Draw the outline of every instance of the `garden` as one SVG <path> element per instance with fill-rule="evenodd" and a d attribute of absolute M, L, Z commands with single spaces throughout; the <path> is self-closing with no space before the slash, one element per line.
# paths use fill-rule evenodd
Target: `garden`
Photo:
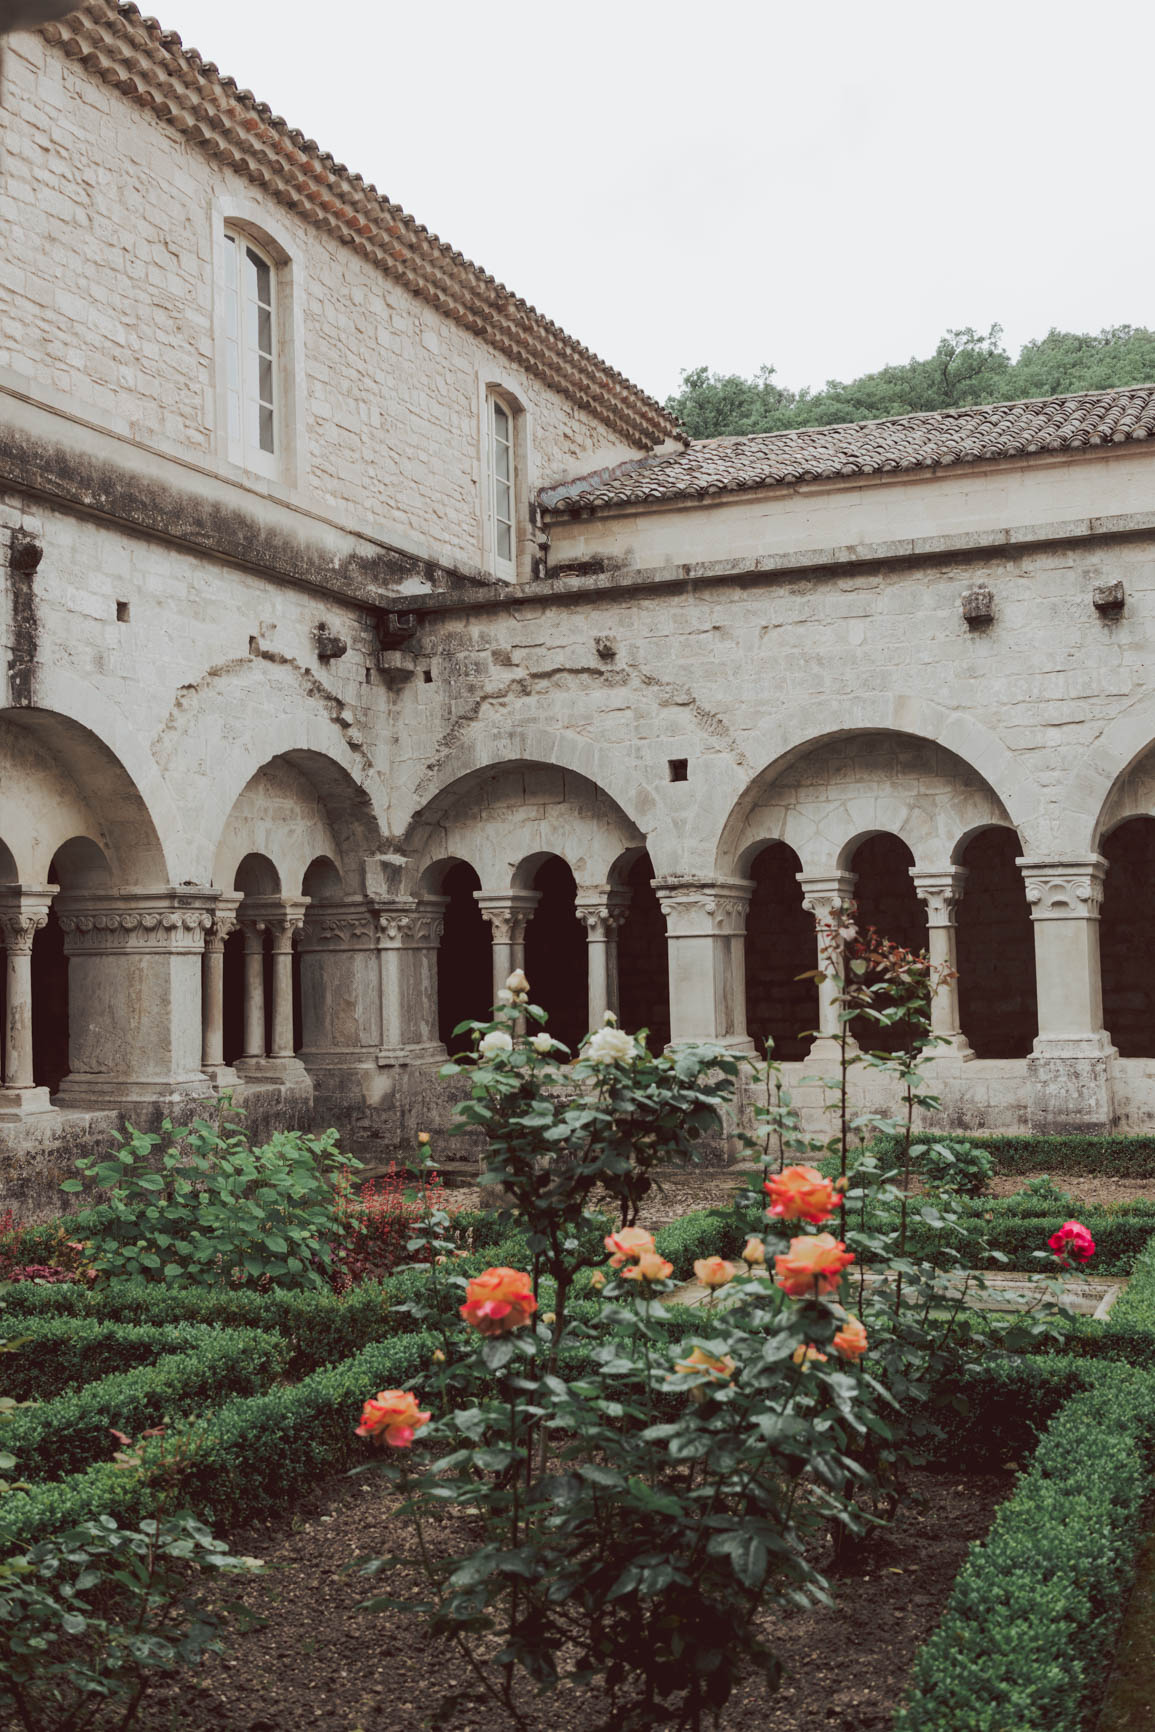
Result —
<path fill-rule="evenodd" d="M 806 1131 L 770 1054 L 761 1065 L 754 1128 L 737 1131 L 732 1109 L 744 1057 L 703 1045 L 657 1053 L 610 1018 L 572 1054 L 553 1038 L 520 971 L 449 1073 L 468 1084 L 456 1121 L 487 1143 L 476 1199 L 445 1191 L 426 1136 L 405 1169 L 365 1182 L 332 1135 L 281 1134 L 258 1148 L 226 1100 L 211 1118 L 123 1139 L 63 1184 L 73 1209 L 45 1226 L 0 1222 L 4 1350 L 0 1406 L 0 1725 L 36 1732 L 339 1727 L 345 1732 L 573 1728 L 588 1732 L 819 1725 L 917 1732 L 1125 1732 L 1148 1711 L 1145 1638 L 1155 1619 L 1151 1513 L 1155 1438 L 1155 1139 L 959 1138 L 926 1134 L 933 970 L 927 960 L 861 931 L 847 906 L 821 932 L 842 1031 L 825 1132 Z M 739 1148 L 713 1203 L 656 1225 L 663 1179 L 728 1141 Z M 853 1111 L 850 1073 L 862 1064 L 886 1074 L 894 1106 L 886 1116 Z"/>

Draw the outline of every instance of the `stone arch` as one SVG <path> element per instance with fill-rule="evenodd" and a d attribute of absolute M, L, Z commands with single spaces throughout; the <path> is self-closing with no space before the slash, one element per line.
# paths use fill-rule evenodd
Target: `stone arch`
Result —
<path fill-rule="evenodd" d="M 484 762 L 446 782 L 412 822 L 402 844 L 410 861 L 405 874 L 410 895 L 431 863 L 442 858 L 466 859 L 476 868 L 487 891 L 523 887 L 522 863 L 557 855 L 564 857 L 580 885 L 605 884 L 613 864 L 627 849 L 645 847 L 644 836 L 617 801 L 587 775 L 546 761 L 515 759 Z"/>
<path fill-rule="evenodd" d="M 972 765 L 939 743 L 892 731 L 858 730 L 808 744 L 756 779 L 726 826 L 717 866 L 722 873 L 746 876 L 759 850 L 772 840 L 784 843 L 796 853 L 806 873 L 823 873 L 849 869 L 851 856 L 870 836 L 890 834 L 902 837 L 922 870 L 947 867 L 961 837 L 992 823 L 1010 823 L 1004 803 Z"/>
<path fill-rule="evenodd" d="M 301 884 L 313 861 L 327 858 L 345 885 L 362 889 L 365 860 L 380 849 L 380 836 L 367 795 L 340 764 L 322 754 L 306 750 L 281 751 L 260 765 L 238 792 L 223 822 L 211 867 L 212 883 L 228 884 L 238 861 L 250 853 L 264 853 L 275 861 L 283 886 Z"/>
<path fill-rule="evenodd" d="M 301 894 L 315 904 L 339 899 L 343 891 L 343 875 L 334 861 L 328 855 L 318 855 L 310 863 L 303 875 L 301 882 Z"/>
<path fill-rule="evenodd" d="M 744 852 L 759 839 L 749 822 L 753 810 L 802 757 L 822 747 L 858 736 L 888 735 L 944 750 L 981 782 L 997 804 L 1000 820 L 1017 828 L 1028 851 L 1042 846 L 1042 796 L 1028 768 L 988 729 L 970 717 L 924 699 L 881 693 L 867 693 L 845 698 L 813 701 L 783 711 L 742 743 L 747 756 L 764 767 L 723 810 L 726 790 L 720 785 L 703 789 L 703 804 L 710 803 L 718 816 L 712 869 L 720 875 L 735 875 Z M 813 871 L 831 863 L 831 856 L 811 864 L 813 837 L 797 826 L 772 838 L 787 841 Z M 864 812 L 854 827 L 865 832 L 894 828 L 894 812 Z M 839 849 L 850 836 L 838 838 Z"/>
<path fill-rule="evenodd" d="M 1155 737 L 1150 737 L 1134 752 L 1112 780 L 1098 808 L 1089 846 L 1090 851 L 1101 851 L 1104 843 L 1114 830 L 1130 819 L 1155 815 Z"/>
<path fill-rule="evenodd" d="M 112 881 L 124 887 L 157 888 L 170 883 L 170 863 L 153 815 L 153 804 L 143 796 L 139 779 L 127 769 L 122 757 L 84 724 L 67 715 L 43 710 L 8 709 L 0 712 L 0 829 L 8 840 L 24 883 L 45 883 L 56 850 L 73 837 L 84 836 L 106 856 Z M 167 819 L 176 825 L 170 797 L 160 784 L 155 765 L 145 761 L 135 745 L 131 754 Z"/>

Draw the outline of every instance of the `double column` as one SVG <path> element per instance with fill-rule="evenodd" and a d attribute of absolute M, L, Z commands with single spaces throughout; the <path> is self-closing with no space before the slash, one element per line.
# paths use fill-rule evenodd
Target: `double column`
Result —
<path fill-rule="evenodd" d="M 754 1046 L 746 1031 L 745 976 L 745 921 L 753 889 L 753 880 L 673 875 L 653 880 L 653 886 L 666 921 L 670 994 L 671 1044 L 690 1041 L 718 1043 L 736 1051 L 754 1051 Z"/>
<path fill-rule="evenodd" d="M 1095 1133 L 1110 1130 L 1113 1117 L 1110 1061 L 1117 1055 L 1103 1026 L 1099 941 L 1099 925 L 1107 863 L 1099 854 L 1052 860 L 1019 858 L 1033 925 L 1038 1006 L 1038 1035 L 1027 1063 L 1030 1129 L 1058 1133 L 1077 1131 Z"/>
<path fill-rule="evenodd" d="M 588 1024 L 591 1031 L 603 1025 L 607 1011 L 617 1017 L 620 1011 L 618 976 L 618 934 L 628 912 L 630 891 L 602 885 L 589 889 L 579 889 L 575 908 L 576 916 L 586 929 L 588 969 Z"/>
<path fill-rule="evenodd" d="M 235 1087 L 240 1080 L 234 1067 L 224 1063 L 224 951 L 227 940 L 237 928 L 236 912 L 242 898 L 237 892 L 223 892 L 218 897 L 210 926 L 205 934 L 202 967 L 202 1071 L 219 1092 Z"/>
<path fill-rule="evenodd" d="M 795 876 L 803 892 L 803 906 L 816 920 L 817 967 L 821 972 L 818 984 L 818 1027 L 806 1063 L 823 1066 L 824 1073 L 840 1063 L 842 1031 L 838 984 L 835 974 L 836 959 L 831 953 L 831 937 L 839 914 L 853 898 L 857 875 L 846 870 L 822 874 L 799 873 Z"/>
<path fill-rule="evenodd" d="M 285 1084 L 308 1083 L 308 1073 L 294 1052 L 293 981 L 293 947 L 295 935 L 302 929 L 308 898 L 248 897 L 241 904 L 236 918 L 244 936 L 244 1051 L 235 1069 L 244 1082 Z M 265 933 L 271 934 L 271 1015 L 265 1016 Z"/>
<path fill-rule="evenodd" d="M 474 891 L 474 898 L 491 929 L 492 945 L 492 996 L 495 1003 L 508 977 L 514 970 L 524 969 L 526 928 L 540 900 L 540 892 L 510 888 L 503 891 Z"/>
<path fill-rule="evenodd" d="M 11 1123 L 53 1111 L 48 1088 L 35 1086 L 32 1017 L 32 947 L 36 933 L 44 928 L 57 886 L 34 887 L 17 885 L 0 889 L 0 933 L 6 949 L 6 1006 L 3 1036 L 3 1086 L 0 1090 L 0 1123 Z"/>
<path fill-rule="evenodd" d="M 964 1062 L 975 1057 L 960 1024 L 957 966 L 957 937 L 956 912 L 964 890 L 967 874 L 964 868 L 953 867 L 935 871 L 911 867 L 909 871 L 918 897 L 927 909 L 928 938 L 927 949 L 937 984 L 931 1002 L 931 1031 L 937 1042 L 924 1053 L 927 1059 L 953 1058 Z"/>

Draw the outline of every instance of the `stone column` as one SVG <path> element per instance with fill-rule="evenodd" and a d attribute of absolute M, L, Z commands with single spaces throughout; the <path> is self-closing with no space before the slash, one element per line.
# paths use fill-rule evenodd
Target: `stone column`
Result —
<path fill-rule="evenodd" d="M 224 981 L 224 952 L 226 941 L 237 928 L 236 911 L 241 899 L 240 893 L 226 892 L 219 896 L 211 925 L 205 935 L 202 968 L 202 1070 L 219 1092 L 236 1087 L 239 1080 L 236 1070 L 224 1062 L 223 1049 Z"/>
<path fill-rule="evenodd" d="M 309 899 L 278 896 L 250 897 L 244 899 L 241 924 L 245 934 L 245 1052 L 237 1068 L 240 1075 L 249 1083 L 286 1086 L 308 1083 L 308 1072 L 294 1053 L 293 1002 L 293 942 L 302 925 Z M 272 966 L 269 1050 L 265 1055 L 264 970 L 263 931 L 269 931 L 272 941 Z"/>
<path fill-rule="evenodd" d="M 588 1026 L 591 1031 L 602 1025 L 607 1010 L 617 1016 L 619 1009 L 617 934 L 627 915 L 631 892 L 600 885 L 593 889 L 578 889 L 575 913 L 587 930 L 588 980 Z"/>
<path fill-rule="evenodd" d="M 47 1087 L 35 1087 L 32 1035 L 32 947 L 36 932 L 44 928 L 56 887 L 5 886 L 0 892 L 0 935 L 6 948 L 6 1014 L 3 1045 L 3 1086 L 0 1090 L 0 1123 L 11 1123 L 54 1111 Z"/>
<path fill-rule="evenodd" d="M 754 1052 L 754 1043 L 746 1033 L 744 952 L 746 915 L 753 890 L 752 879 L 702 879 L 678 875 L 651 881 L 666 920 L 670 989 L 671 1045 L 689 1041 L 714 1042 L 736 1051 Z"/>
<path fill-rule="evenodd" d="M 493 965 L 493 995 L 495 1002 L 510 973 L 517 969 L 524 969 L 524 944 L 526 927 L 540 899 L 540 892 L 512 889 L 498 892 L 474 891 L 474 897 L 491 929 Z"/>
<path fill-rule="evenodd" d="M 822 874 L 800 873 L 795 876 L 803 891 L 803 906 L 816 920 L 817 967 L 827 972 L 831 964 L 823 945 L 823 928 L 829 925 L 835 912 L 853 899 L 856 875 L 845 870 Z M 824 1072 L 839 1064 L 841 1055 L 841 1033 L 837 982 L 829 977 L 818 981 L 819 1015 L 817 1035 L 805 1062 L 823 1066 Z"/>
<path fill-rule="evenodd" d="M 1060 1134 L 1068 1132 L 1103 1133 L 1112 1128 L 1111 1060 L 1117 1056 L 1103 1027 L 1098 928 L 1107 863 L 1099 854 L 1050 860 L 1019 858 L 1034 929 L 1039 1032 L 1027 1064 L 1029 1120 L 1031 1131 Z"/>
<path fill-rule="evenodd" d="M 419 898 L 400 898 L 374 904 L 381 987 L 381 1040 L 377 1063 L 382 1066 L 440 1063 L 447 1056 L 438 1036 L 437 991 L 437 954 L 443 930 L 447 897 L 430 896 Z"/>
<path fill-rule="evenodd" d="M 93 1110 L 178 1101 L 208 1095 L 212 1087 L 202 1071 L 201 977 L 204 936 L 211 926 L 217 891 L 175 886 L 160 890 L 82 891 L 61 894 L 56 903 L 69 960 L 69 1071 L 56 1098 L 62 1107 Z"/>
<path fill-rule="evenodd" d="M 364 896 L 313 903 L 306 914 L 297 945 L 301 958 L 302 1046 L 299 1056 L 320 1097 L 356 1105 L 375 1104 L 374 1089 L 377 1078 L 377 1055 L 381 1039 L 381 1004 L 376 925 L 372 908 Z"/>
<path fill-rule="evenodd" d="M 963 893 L 967 872 L 962 867 L 927 872 L 911 866 L 909 870 L 918 896 L 927 909 L 929 958 L 937 975 L 944 968 L 948 973 L 936 990 L 931 1002 L 931 1029 L 940 1042 L 927 1048 L 924 1056 L 928 1059 L 941 1058 L 972 1059 L 974 1055 L 960 1024 L 958 991 L 956 910 Z"/>

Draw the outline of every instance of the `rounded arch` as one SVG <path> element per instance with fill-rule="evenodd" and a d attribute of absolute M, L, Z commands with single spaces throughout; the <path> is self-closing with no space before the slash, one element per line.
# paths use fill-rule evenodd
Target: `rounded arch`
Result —
<path fill-rule="evenodd" d="M 1097 851 L 1105 834 L 1127 817 L 1143 814 L 1129 799 L 1128 781 L 1155 747 L 1155 695 L 1143 695 L 1105 727 L 1099 737 L 1088 746 L 1056 796 L 1056 808 L 1064 814 L 1065 834 L 1055 839 L 1077 854 Z"/>
<path fill-rule="evenodd" d="M 563 853 L 576 878 L 583 884 L 605 883 L 614 862 L 628 849 L 644 848 L 644 835 L 607 790 L 580 772 L 546 761 L 517 758 L 483 762 L 442 786 L 410 826 L 402 844 L 408 857 L 402 889 L 412 895 L 431 862 L 451 857 L 471 860 L 487 889 L 529 888 L 529 879 L 546 858 Z"/>
<path fill-rule="evenodd" d="M 1034 934 L 1022 876 L 1017 861 L 1023 852 L 1018 833 L 1006 826 L 991 825 L 974 831 L 960 843 L 955 860 L 965 873 L 955 915 L 957 988 L 960 1027 L 978 1059 L 1022 1059 L 1029 1055 L 1038 1030 L 1038 1017 Z"/>
<path fill-rule="evenodd" d="M 804 905 L 804 893 L 798 877 L 803 865 L 794 849 L 782 840 L 754 843 L 742 855 L 741 873 L 752 885 L 745 935 L 746 1027 L 760 1052 L 768 1047 L 778 1061 L 803 1060 L 809 1049 L 809 1032 L 817 1028 L 819 1017 L 817 981 L 810 977 L 817 965 L 815 921 Z"/>
<path fill-rule="evenodd" d="M 132 768 L 127 767 L 123 753 L 74 716 L 41 709 L 7 709 L 0 711 L 0 829 L 8 839 L 24 882 L 46 882 L 51 858 L 63 843 L 80 832 L 105 853 L 114 881 L 136 888 L 157 888 L 172 882 L 170 857 L 153 817 L 159 811 L 168 823 L 168 845 L 179 853 L 179 820 L 156 766 L 119 724 L 115 728 L 118 744 L 126 744 Z M 85 712 L 109 728 L 116 719 L 112 712 L 86 696 Z"/>
<path fill-rule="evenodd" d="M 19 882 L 19 874 L 14 855 L 5 842 L 0 838 L 0 884 L 13 884 Z"/>
<path fill-rule="evenodd" d="M 231 887 L 245 896 L 270 896 L 279 895 L 282 887 L 280 874 L 272 861 L 264 855 L 249 853 L 238 863 Z"/>
<path fill-rule="evenodd" d="M 104 851 L 88 836 L 79 836 L 68 839 L 56 851 L 48 869 L 48 880 L 65 892 L 109 887 L 112 883 L 112 873 Z"/>
<path fill-rule="evenodd" d="M 315 904 L 339 899 L 343 893 L 343 876 L 335 863 L 328 855 L 320 855 L 311 861 L 301 880 L 301 893 Z"/>
<path fill-rule="evenodd" d="M 740 857 L 753 838 L 745 833 L 751 813 L 770 788 L 803 756 L 828 743 L 861 735 L 888 734 L 932 744 L 950 752 L 985 783 L 1028 848 L 1042 846 L 1042 795 L 1029 770 L 987 727 L 968 716 L 925 699 L 882 693 L 863 693 L 852 697 L 815 700 L 783 710 L 742 744 L 750 760 L 764 765 L 720 816 L 711 868 L 720 875 L 736 874 Z M 860 826 L 864 832 L 888 827 L 873 816 Z M 777 838 L 787 840 L 805 859 L 805 849 L 793 835 Z"/>
<path fill-rule="evenodd" d="M 326 857 L 344 884 L 363 888 L 364 861 L 381 850 L 382 840 L 368 794 L 340 763 L 324 754 L 303 748 L 280 751 L 261 763 L 237 792 L 221 824 L 211 867 L 212 882 L 225 883 L 244 852 L 266 852 L 276 860 L 284 882 L 302 881 L 312 859 Z M 286 814 L 296 806 L 292 821 Z"/>

